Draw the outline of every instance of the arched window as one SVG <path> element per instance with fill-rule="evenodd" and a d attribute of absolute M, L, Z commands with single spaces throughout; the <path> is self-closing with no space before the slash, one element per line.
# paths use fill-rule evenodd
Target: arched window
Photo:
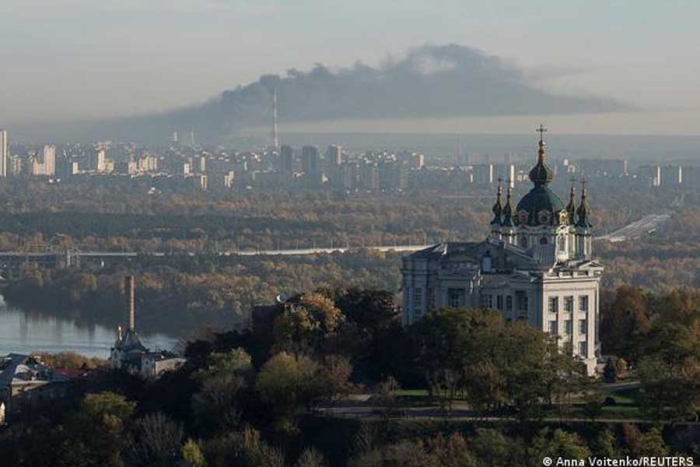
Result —
<path fill-rule="evenodd" d="M 542 245 L 546 245 L 548 244 L 548 240 L 547 237 L 541 237 L 540 240 L 540 244 Z"/>
<path fill-rule="evenodd" d="M 527 237 L 528 236 L 522 235 L 520 241 L 520 246 L 524 248 L 526 248 L 528 244 Z"/>

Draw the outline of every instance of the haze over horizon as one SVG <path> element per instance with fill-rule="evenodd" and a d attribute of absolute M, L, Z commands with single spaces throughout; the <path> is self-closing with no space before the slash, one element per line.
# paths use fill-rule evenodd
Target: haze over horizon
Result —
<path fill-rule="evenodd" d="M 300 103 L 309 102 L 311 93 L 280 112 L 281 131 L 350 131 L 502 133 L 529 133 L 533 117 L 556 120 L 558 133 L 699 135 L 700 98 L 695 81 L 700 72 L 696 48 L 700 33 L 694 26 L 700 5 L 689 1 L 657 2 L 521 2 L 502 0 L 483 5 L 444 0 L 429 3 L 411 0 L 395 4 L 322 2 L 307 0 L 290 5 L 277 0 L 165 0 L 89 2 L 85 0 L 7 0 L 5 27 L 0 32 L 1 54 L 7 71 L 0 80 L 0 127 L 18 128 L 24 136 L 95 119 L 111 119 L 137 115 L 137 125 L 154 114 L 183 115 L 182 110 L 206 108 L 203 126 L 218 116 L 205 107 L 268 74 L 307 78 L 290 82 L 290 96 L 300 96 L 298 84 L 308 82 L 319 68 L 337 81 L 343 77 L 343 105 L 322 103 L 299 111 Z M 414 64 L 416 51 L 430 51 L 420 65 L 425 76 L 450 76 L 449 87 L 434 79 L 400 88 L 417 96 L 414 107 L 398 108 L 390 99 L 369 113 L 364 105 L 349 111 L 361 72 L 368 71 L 374 81 L 385 81 L 388 75 L 404 85 L 403 64 Z M 483 80 L 472 86 L 476 96 L 490 98 L 461 112 L 443 96 L 431 96 L 426 90 L 453 87 L 475 71 Z M 457 44 L 463 67 L 431 59 L 450 47 L 425 44 Z M 239 99 L 232 120 L 255 127 L 254 119 L 243 121 Z M 487 105 L 500 95 L 510 96 L 507 105 Z M 163 130 L 174 124 L 162 119 L 151 126 Z M 505 93 L 487 87 L 491 76 Z M 362 87 L 357 95 L 372 100 Z M 379 96 L 387 97 L 387 88 L 379 88 Z M 254 103 L 258 111 L 265 95 Z"/>

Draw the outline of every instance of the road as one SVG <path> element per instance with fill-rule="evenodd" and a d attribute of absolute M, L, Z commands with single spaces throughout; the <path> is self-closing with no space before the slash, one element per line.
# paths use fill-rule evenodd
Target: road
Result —
<path fill-rule="evenodd" d="M 320 254 L 343 253 L 353 251 L 358 251 L 363 249 L 386 252 L 415 252 L 433 246 L 431 243 L 427 245 L 401 245 L 387 246 L 341 247 L 286 249 L 248 250 L 220 251 L 214 254 L 221 256 L 290 256 Z M 651 214 L 607 235 L 595 237 L 596 240 L 606 240 L 612 242 L 620 242 L 636 238 L 652 232 L 661 224 L 670 218 L 671 214 L 665 213 L 663 214 Z M 133 258 L 141 255 L 145 256 L 164 257 L 174 253 L 165 252 L 119 252 L 85 251 L 76 250 L 59 253 L 75 258 Z M 0 253 L 0 258 L 17 258 L 55 256 L 59 252 L 4 252 Z M 175 253 L 175 254 L 193 257 L 202 254 L 198 252 Z"/>
<path fill-rule="evenodd" d="M 415 420 L 443 420 L 447 418 L 451 420 L 487 422 L 486 421 L 498 422 L 503 421 L 517 421 L 517 417 L 509 416 L 484 416 L 469 410 L 455 408 L 447 415 L 445 411 L 436 405 L 431 407 L 420 407 L 398 408 L 390 413 L 390 418 L 401 418 Z M 317 415 L 332 417 L 358 419 L 373 419 L 382 418 L 386 413 L 384 407 L 375 406 L 371 407 L 321 407 L 316 410 Z M 637 418 L 624 418 L 616 417 L 608 418 L 601 416 L 594 421 L 589 418 L 573 417 L 565 417 L 566 422 L 587 423 L 649 423 L 649 419 Z M 547 416 L 541 420 L 545 422 L 560 422 L 563 417 L 555 416 Z M 700 422 L 692 421 L 674 421 L 678 425 L 700 425 Z M 663 420 L 661 422 L 669 423 Z"/>
<path fill-rule="evenodd" d="M 299 249 L 251 250 L 222 251 L 215 254 L 219 256 L 281 256 L 302 255 L 340 253 L 344 253 L 350 251 L 359 251 L 364 249 L 377 251 L 388 252 L 392 251 L 399 252 L 409 252 L 416 251 L 427 248 L 432 245 L 402 245 L 397 246 L 378 246 L 356 247 L 313 248 Z M 145 253 L 129 252 L 110 252 L 88 251 L 77 251 L 72 255 L 83 257 L 135 257 L 140 254 L 160 257 L 168 255 L 168 253 L 160 252 Z M 195 256 L 201 253 L 188 252 L 183 254 L 190 256 Z"/>
<path fill-rule="evenodd" d="M 612 242 L 621 242 L 641 237 L 642 236 L 654 232 L 659 225 L 667 221 L 672 215 L 668 213 L 662 214 L 650 214 L 611 233 L 603 236 L 595 237 L 596 240 L 606 240 Z"/>

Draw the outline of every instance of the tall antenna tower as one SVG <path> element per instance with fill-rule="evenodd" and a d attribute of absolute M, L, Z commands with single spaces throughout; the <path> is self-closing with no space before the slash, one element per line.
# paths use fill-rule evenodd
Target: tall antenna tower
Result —
<path fill-rule="evenodd" d="M 277 93 L 277 88 L 275 87 L 273 92 L 272 101 L 272 138 L 273 150 L 278 152 L 279 150 L 278 122 Z"/>

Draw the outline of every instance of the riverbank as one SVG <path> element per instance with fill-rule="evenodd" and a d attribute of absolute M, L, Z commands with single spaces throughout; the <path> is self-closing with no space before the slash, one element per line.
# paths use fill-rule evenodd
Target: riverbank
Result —
<path fill-rule="evenodd" d="M 27 354 L 35 352 L 47 352 L 51 353 L 72 352 L 88 357 L 107 358 L 115 339 L 115 329 L 98 323 L 74 319 L 64 316 L 52 316 L 42 312 L 26 310 L 9 304 L 0 295 L 0 355 L 5 355 L 9 353 L 18 353 Z M 170 349 L 178 343 L 179 338 L 165 334 L 155 334 L 143 333 L 142 338 L 145 345 L 152 348 Z"/>

